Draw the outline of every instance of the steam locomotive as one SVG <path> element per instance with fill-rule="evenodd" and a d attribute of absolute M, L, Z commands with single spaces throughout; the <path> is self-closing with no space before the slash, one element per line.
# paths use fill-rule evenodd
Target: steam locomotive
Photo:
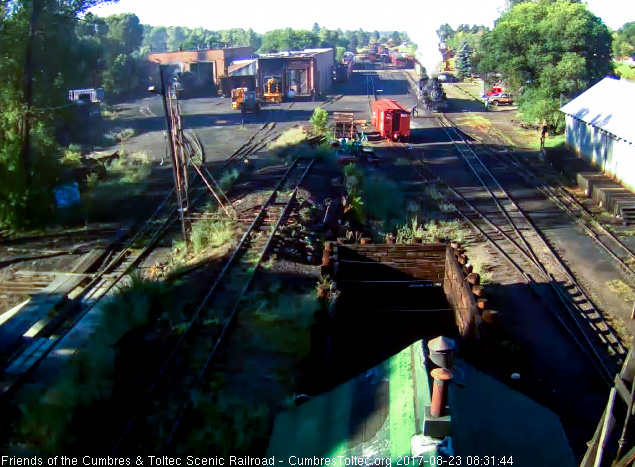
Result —
<path fill-rule="evenodd" d="M 437 77 L 430 78 L 426 75 L 423 75 L 420 79 L 418 85 L 417 97 L 420 102 L 422 102 L 426 109 L 432 112 L 439 112 L 444 110 L 447 106 L 447 98 L 442 86 Z"/>

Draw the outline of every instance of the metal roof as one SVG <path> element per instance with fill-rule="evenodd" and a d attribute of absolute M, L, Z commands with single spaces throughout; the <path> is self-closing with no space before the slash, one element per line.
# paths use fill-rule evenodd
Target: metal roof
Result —
<path fill-rule="evenodd" d="M 387 110 L 400 110 L 410 114 L 410 111 L 408 110 L 396 100 L 388 99 L 382 99 L 375 101 L 375 107 Z"/>
<path fill-rule="evenodd" d="M 410 457 L 413 437 L 421 431 L 426 406 L 430 405 L 431 384 L 423 364 L 423 342 L 417 341 L 381 364 L 325 393 L 316 396 L 299 406 L 283 412 L 277 417 L 270 440 L 267 456 L 288 459 L 293 456 L 300 458 L 343 459 L 348 456 L 371 460 L 357 465 L 374 465 L 373 460 L 392 458 L 392 465 L 397 465 L 399 456 Z M 513 459 L 515 465 L 575 467 L 577 465 L 558 416 L 553 412 L 491 377 L 475 369 L 462 360 L 457 358 L 454 370 L 456 384 L 449 384 L 449 403 L 451 418 L 452 445 L 456 456 L 493 456 L 499 461 L 503 457 Z M 427 457 L 419 460 L 414 465 L 435 465 L 432 452 Z"/>
<path fill-rule="evenodd" d="M 302 51 L 286 51 L 274 53 L 267 53 L 258 55 L 261 58 L 292 58 L 313 57 L 319 54 L 334 50 L 331 48 L 320 48 L 318 49 L 306 49 Z"/>
<path fill-rule="evenodd" d="M 566 114 L 570 115 L 617 137 L 635 143 L 635 130 L 633 126 L 633 102 L 635 102 L 635 84 L 624 80 L 618 80 L 607 77 L 564 106 L 560 110 Z"/>
<path fill-rule="evenodd" d="M 255 75 L 257 65 L 253 65 L 257 62 L 257 59 L 246 59 L 242 60 L 237 60 L 232 62 L 228 68 L 228 75 L 232 76 L 243 75 Z"/>

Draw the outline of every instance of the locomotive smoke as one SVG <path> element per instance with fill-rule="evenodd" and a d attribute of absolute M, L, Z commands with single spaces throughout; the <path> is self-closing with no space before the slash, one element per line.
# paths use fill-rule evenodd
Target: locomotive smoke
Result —
<path fill-rule="evenodd" d="M 427 74 L 431 77 L 436 76 L 441 62 L 441 55 L 439 51 L 439 39 L 435 30 L 431 27 L 424 29 L 418 29 L 412 32 L 408 31 L 408 34 L 411 40 L 417 44 L 418 48 L 416 53 L 416 57 L 422 65 L 426 68 Z"/>

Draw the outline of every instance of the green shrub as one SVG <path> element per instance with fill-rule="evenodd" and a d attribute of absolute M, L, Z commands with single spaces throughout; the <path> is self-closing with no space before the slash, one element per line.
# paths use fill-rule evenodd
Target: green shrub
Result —
<path fill-rule="evenodd" d="M 65 150 L 63 155 L 61 159 L 62 164 L 72 167 L 76 167 L 82 164 L 82 157 L 81 148 L 76 145 L 69 145 L 69 147 Z"/>
<path fill-rule="evenodd" d="M 123 183 L 136 183 L 146 179 L 149 175 L 151 171 L 151 159 L 146 151 L 129 153 L 122 152 L 118 158 L 111 163 L 107 170 L 113 178 Z"/>
<path fill-rule="evenodd" d="M 389 179 L 381 173 L 373 173 L 365 177 L 363 181 L 363 197 L 366 215 L 370 219 L 380 220 L 387 230 L 391 230 L 400 222 L 405 218 L 406 204 L 405 195 L 396 182 Z"/>
<path fill-rule="evenodd" d="M 225 172 L 218 181 L 220 188 L 226 193 L 236 182 L 240 178 L 241 174 L 238 169 L 235 168 L 230 171 Z"/>
<path fill-rule="evenodd" d="M 312 126 L 312 132 L 316 135 L 326 135 L 328 131 L 328 112 L 324 109 L 320 107 L 316 107 L 310 119 Z"/>
<path fill-rule="evenodd" d="M 59 183 L 61 166 L 59 159 L 59 150 L 50 133 L 42 122 L 34 123 L 31 129 L 31 141 L 30 152 L 31 174 L 30 186 L 27 186 L 26 177 L 21 159 L 22 149 L 22 141 L 18 131 L 21 120 L 21 112 L 17 109 L 3 108 L 0 114 L 0 181 L 0 228 L 21 229 L 27 227 L 42 226 L 51 219 L 55 210 L 54 205 L 53 188 Z"/>

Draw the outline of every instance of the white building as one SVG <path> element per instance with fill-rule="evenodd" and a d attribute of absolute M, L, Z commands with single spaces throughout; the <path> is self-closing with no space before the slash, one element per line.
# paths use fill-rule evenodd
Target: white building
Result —
<path fill-rule="evenodd" d="M 566 116 L 566 144 L 582 158 L 592 163 L 631 190 L 635 190 L 635 83 L 610 78 L 606 78 L 601 81 L 564 106 L 561 110 Z"/>

